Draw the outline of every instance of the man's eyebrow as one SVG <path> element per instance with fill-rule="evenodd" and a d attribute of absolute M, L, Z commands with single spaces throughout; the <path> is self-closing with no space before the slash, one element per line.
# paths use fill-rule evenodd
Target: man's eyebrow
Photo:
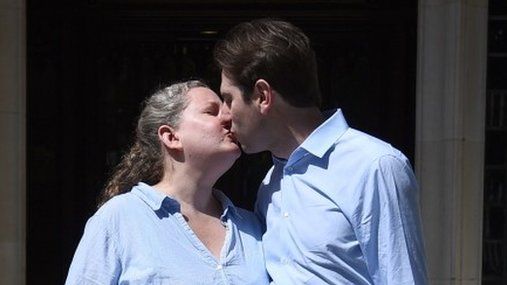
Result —
<path fill-rule="evenodd" d="M 232 97 L 231 93 L 227 91 L 221 91 L 220 93 L 220 97 L 223 101 L 224 97 L 230 98 L 231 97 Z"/>

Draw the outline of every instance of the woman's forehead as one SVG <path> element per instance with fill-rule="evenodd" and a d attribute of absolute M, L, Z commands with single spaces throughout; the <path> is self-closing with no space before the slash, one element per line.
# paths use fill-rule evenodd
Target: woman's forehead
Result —
<path fill-rule="evenodd" d="M 200 105 L 204 105 L 212 103 L 221 102 L 220 99 L 217 94 L 210 89 L 205 87 L 197 87 L 189 90 L 190 91 L 186 94 L 189 96 L 190 102 L 191 103 Z"/>

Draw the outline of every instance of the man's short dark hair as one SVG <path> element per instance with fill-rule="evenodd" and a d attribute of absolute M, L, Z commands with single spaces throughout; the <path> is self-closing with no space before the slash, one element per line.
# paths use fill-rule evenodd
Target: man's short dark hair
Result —
<path fill-rule="evenodd" d="M 242 90 L 245 101 L 249 102 L 255 83 L 259 79 L 264 79 L 290 104 L 296 107 L 311 107 L 320 105 L 320 95 L 317 72 L 315 53 L 310 44 L 309 38 L 297 27 L 285 21 L 270 19 L 258 19 L 248 22 L 244 22 L 233 27 L 215 47 L 214 54 L 215 60 L 223 72 Z"/>

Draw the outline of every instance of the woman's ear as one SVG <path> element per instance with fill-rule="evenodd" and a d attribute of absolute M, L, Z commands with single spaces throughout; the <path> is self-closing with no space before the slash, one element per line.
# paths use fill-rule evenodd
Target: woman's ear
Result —
<path fill-rule="evenodd" d="M 267 114 L 273 105 L 274 101 L 274 91 L 270 85 L 266 80 L 262 79 L 258 79 L 255 83 L 254 90 L 257 96 L 258 102 L 258 106 L 261 113 L 262 114 Z"/>
<path fill-rule="evenodd" d="M 178 136 L 175 131 L 175 129 L 167 125 L 163 125 L 158 128 L 158 135 L 160 140 L 165 147 L 171 149 L 175 150 L 183 148 L 182 147 L 181 142 Z"/>

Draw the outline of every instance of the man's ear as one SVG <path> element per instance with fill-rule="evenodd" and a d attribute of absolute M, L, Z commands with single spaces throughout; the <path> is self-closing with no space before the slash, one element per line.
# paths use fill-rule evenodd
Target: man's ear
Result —
<path fill-rule="evenodd" d="M 262 79 L 258 79 L 255 83 L 254 90 L 257 96 L 258 104 L 259 109 L 262 114 L 266 114 L 271 108 L 273 106 L 274 100 L 274 95 L 275 97 L 274 91 L 270 85 L 266 80 Z"/>
<path fill-rule="evenodd" d="M 169 149 L 174 150 L 181 149 L 182 147 L 181 142 L 178 136 L 175 131 L 175 129 L 170 126 L 166 125 L 163 125 L 158 128 L 158 135 L 160 140 L 165 147 Z"/>

